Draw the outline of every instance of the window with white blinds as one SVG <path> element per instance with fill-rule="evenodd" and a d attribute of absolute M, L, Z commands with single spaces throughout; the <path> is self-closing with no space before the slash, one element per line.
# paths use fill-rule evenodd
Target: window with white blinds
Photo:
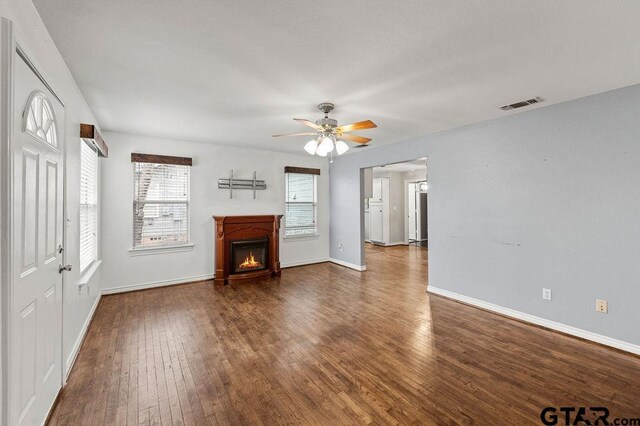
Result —
<path fill-rule="evenodd" d="M 190 166 L 173 164 L 142 162 L 133 162 L 134 172 L 133 234 L 133 249 L 175 246 L 189 244 L 189 202 L 190 180 Z"/>
<path fill-rule="evenodd" d="M 286 189 L 285 226 L 285 237 L 317 235 L 317 174 L 293 173 L 285 173 L 286 181 L 285 185 Z"/>
<path fill-rule="evenodd" d="M 80 270 L 82 274 L 98 258 L 98 155 L 96 151 L 85 142 L 81 140 L 80 171 L 80 204 L 79 213 L 80 217 L 79 221 L 80 225 Z"/>

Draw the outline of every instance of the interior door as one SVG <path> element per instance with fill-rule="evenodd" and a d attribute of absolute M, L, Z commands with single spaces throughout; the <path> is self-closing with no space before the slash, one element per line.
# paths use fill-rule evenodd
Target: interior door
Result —
<path fill-rule="evenodd" d="M 420 240 L 424 241 L 428 240 L 428 193 L 422 191 L 419 195 L 419 199 L 420 205 L 419 203 L 420 221 Z"/>
<path fill-rule="evenodd" d="M 414 206 L 415 223 L 416 241 L 420 241 L 420 237 L 422 232 L 422 213 L 420 207 L 420 192 L 414 192 Z M 416 189 L 419 190 L 419 184 L 416 184 Z"/>
<path fill-rule="evenodd" d="M 63 184 L 63 138 L 64 108 L 18 54 L 15 61 L 13 186 L 13 277 L 11 285 L 10 340 L 10 425 L 30 425 L 43 424 L 62 384 L 62 278 L 58 268 L 62 262 Z"/>
<path fill-rule="evenodd" d="M 408 226 L 408 237 L 409 241 L 414 241 L 417 239 L 416 224 L 416 199 L 415 195 L 416 183 L 409 183 L 407 190 L 407 198 L 408 206 L 407 210 Z"/>

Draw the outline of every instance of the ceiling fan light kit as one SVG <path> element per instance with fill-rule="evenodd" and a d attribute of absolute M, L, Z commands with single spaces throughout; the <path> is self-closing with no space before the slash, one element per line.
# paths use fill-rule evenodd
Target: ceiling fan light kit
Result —
<path fill-rule="evenodd" d="M 323 157 L 333 153 L 334 149 L 339 156 L 348 151 L 349 147 L 345 141 L 348 141 L 365 146 L 371 139 L 348 133 L 357 130 L 363 130 L 377 127 L 377 125 L 370 120 L 339 126 L 336 120 L 328 117 L 329 112 L 333 110 L 335 106 L 331 103 L 320 103 L 317 108 L 325 114 L 324 118 L 319 119 L 314 123 L 305 119 L 293 119 L 315 130 L 312 132 L 287 134 L 273 135 L 273 137 L 292 136 L 312 135 L 315 137 L 304 145 L 304 150 L 311 155 L 317 155 Z"/>
<path fill-rule="evenodd" d="M 341 155 L 346 152 L 349 148 L 349 147 L 344 141 L 340 140 L 338 140 L 335 144 L 335 148 L 338 155 Z"/>
<path fill-rule="evenodd" d="M 315 139 L 308 141 L 307 143 L 304 147 L 304 150 L 311 155 L 315 155 L 318 145 L 318 141 Z"/>

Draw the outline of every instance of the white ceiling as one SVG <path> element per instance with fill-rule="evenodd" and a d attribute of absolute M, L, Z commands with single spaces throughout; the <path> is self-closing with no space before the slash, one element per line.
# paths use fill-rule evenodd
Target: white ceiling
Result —
<path fill-rule="evenodd" d="M 535 108 L 638 83 L 640 79 L 640 1 L 559 0 L 401 0 L 314 1 L 250 0 L 218 1 L 205 0 L 55 0 L 33 0 L 44 21 L 102 127 L 106 130 L 300 152 L 306 138 L 272 139 L 271 134 L 306 130 L 291 118 L 319 119 L 316 103 L 327 101 L 337 104 L 334 116 L 342 124 L 369 118 L 380 127 L 359 134 L 374 138 L 372 144 L 386 144 L 433 132 L 515 113 L 499 111 L 499 106 L 539 95 L 548 101 Z"/>

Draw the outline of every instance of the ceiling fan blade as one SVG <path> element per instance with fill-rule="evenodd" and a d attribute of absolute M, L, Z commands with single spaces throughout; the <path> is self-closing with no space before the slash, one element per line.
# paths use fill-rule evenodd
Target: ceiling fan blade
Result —
<path fill-rule="evenodd" d="M 358 122 L 350 124 L 337 127 L 335 129 L 336 132 L 348 132 L 365 129 L 375 128 L 378 126 L 370 120 L 366 120 L 364 121 Z"/>
<path fill-rule="evenodd" d="M 362 137 L 357 135 L 347 134 L 342 134 L 337 137 L 340 139 L 347 140 L 353 142 L 359 143 L 361 144 L 365 144 L 372 140 L 371 138 Z"/>
<path fill-rule="evenodd" d="M 315 135 L 318 133 L 312 132 L 305 132 L 301 133 L 297 133 L 285 134 L 281 134 L 271 135 L 274 137 L 279 137 L 294 136 L 311 135 Z"/>
<path fill-rule="evenodd" d="M 293 120 L 300 122 L 300 123 L 312 128 L 316 130 L 322 130 L 324 129 L 320 126 L 308 120 L 304 119 L 294 118 Z"/>

